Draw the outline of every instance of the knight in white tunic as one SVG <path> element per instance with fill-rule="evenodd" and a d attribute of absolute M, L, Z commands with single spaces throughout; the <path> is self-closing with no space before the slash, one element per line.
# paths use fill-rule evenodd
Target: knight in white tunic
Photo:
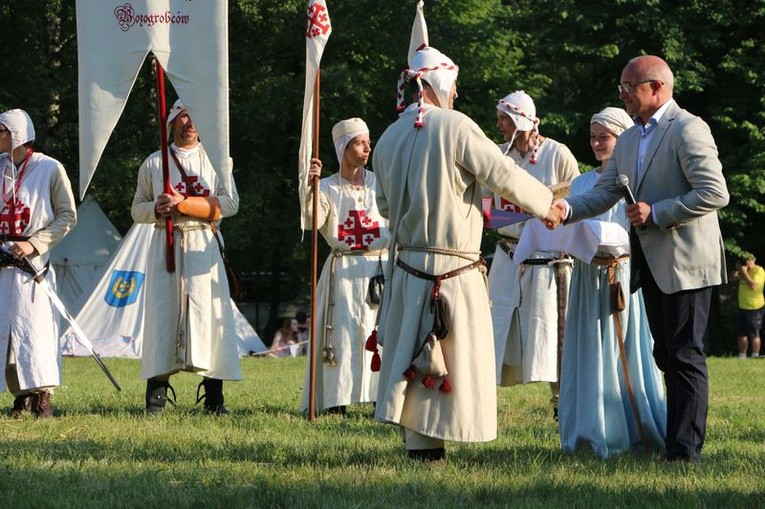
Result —
<path fill-rule="evenodd" d="M 50 251 L 76 224 L 75 204 L 69 179 L 61 162 L 33 150 L 35 131 L 31 120 L 24 110 L 15 109 L 0 113 L 0 169 L 2 173 L 2 208 L 0 212 L 0 363 L 5 376 L 0 378 L 0 393 L 8 389 L 15 397 L 12 413 L 18 418 L 26 411 L 31 411 L 38 417 L 49 417 L 53 415 L 50 401 L 53 389 L 61 383 L 60 350 L 58 344 L 58 315 L 47 293 L 41 287 L 30 280 L 29 266 L 22 262 L 25 257 L 37 269 L 46 268 L 45 283 L 55 292 L 56 286 L 54 270 L 48 264 Z"/>
<path fill-rule="evenodd" d="M 493 339 L 484 267 L 479 251 L 482 234 L 482 185 L 522 206 L 527 211 L 554 224 L 561 219 L 550 210 L 552 192 L 502 154 L 470 118 L 451 109 L 456 92 L 457 65 L 436 49 L 427 47 L 417 52 L 398 83 L 402 107 L 405 81 L 412 85 L 419 102 L 410 105 L 379 139 L 372 161 L 377 178 L 377 202 L 380 213 L 390 221 L 392 241 L 378 328 L 378 341 L 384 346 L 375 419 L 401 426 L 410 458 L 421 460 L 439 460 L 445 456 L 444 441 L 482 442 L 496 439 L 497 429 Z"/>
<path fill-rule="evenodd" d="M 216 236 L 220 219 L 234 215 L 238 211 L 239 198 L 231 171 L 221 176 L 215 171 L 199 139 L 194 125 L 182 103 L 177 100 L 167 117 L 173 141 L 169 148 L 169 171 L 172 193 L 164 192 L 160 150 L 152 154 L 140 166 L 136 191 L 131 209 L 135 222 L 156 224 L 150 246 L 149 263 L 145 280 L 145 326 L 140 378 L 147 379 L 146 408 L 148 413 L 160 413 L 165 406 L 170 375 L 182 371 L 198 373 L 203 377 L 198 392 L 204 388 L 204 408 L 207 413 L 223 414 L 228 412 L 223 404 L 222 380 L 241 380 L 240 363 L 237 351 L 234 315 L 222 257 Z M 168 271 L 166 251 L 166 228 L 168 220 L 172 220 L 174 272 Z"/>
<path fill-rule="evenodd" d="M 333 127 L 332 133 L 340 168 L 338 172 L 319 181 L 317 227 L 329 245 L 332 251 L 324 265 L 316 290 L 316 349 L 309 348 L 309 356 L 316 355 L 315 407 L 320 412 L 344 414 L 348 404 L 377 401 L 378 373 L 372 369 L 374 353 L 365 349 L 366 338 L 374 331 L 379 301 L 369 294 L 370 280 L 382 274 L 382 267 L 387 261 L 387 252 L 390 236 L 387 220 L 382 217 L 377 209 L 375 189 L 375 173 L 364 169 L 371 151 L 369 131 L 362 119 L 352 118 L 340 122 Z M 307 367 L 300 410 L 306 411 L 309 403 L 310 370 Z M 313 203 L 312 191 L 309 187 L 304 214 L 308 219 L 312 219 Z M 321 160 L 313 159 L 308 178 L 321 175 Z"/>
<path fill-rule="evenodd" d="M 524 222 L 502 227 L 497 230 L 502 237 L 497 245 L 489 275 L 489 292 L 494 335 L 497 384 L 503 386 L 532 382 L 550 382 L 553 408 L 557 411 L 559 364 L 559 339 L 563 337 L 568 285 L 571 272 L 571 259 L 559 250 L 541 250 L 531 253 L 528 259 L 513 261 L 514 253 L 524 228 Z M 499 145 L 501 152 L 546 186 L 569 182 L 579 174 L 576 159 L 565 145 L 538 134 L 538 118 L 533 100 L 524 91 L 516 91 L 501 99 L 497 106 L 497 126 L 506 142 Z M 519 212 L 523 207 L 494 193 L 494 209 Z"/>

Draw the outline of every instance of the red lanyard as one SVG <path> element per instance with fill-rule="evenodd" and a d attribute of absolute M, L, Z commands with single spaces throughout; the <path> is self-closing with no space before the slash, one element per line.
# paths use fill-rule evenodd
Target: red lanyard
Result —
<path fill-rule="evenodd" d="M 30 159 L 33 152 L 32 148 L 28 146 L 26 155 L 21 169 L 15 182 L 15 187 L 11 196 L 6 200 L 6 180 L 7 179 L 3 178 L 2 187 L 2 198 L 5 205 L 10 204 L 11 208 L 15 208 L 16 196 L 20 187 L 21 182 Z M 9 154 L 9 159 L 10 159 L 12 154 Z"/>

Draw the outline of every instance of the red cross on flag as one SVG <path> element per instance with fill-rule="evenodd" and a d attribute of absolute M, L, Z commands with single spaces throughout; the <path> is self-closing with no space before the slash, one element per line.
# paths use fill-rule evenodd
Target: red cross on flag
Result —
<path fill-rule="evenodd" d="M 315 84 L 323 52 L 332 30 L 329 16 L 325 0 L 309 0 L 307 10 L 306 49 L 306 74 L 301 137 L 299 152 L 299 189 L 301 220 L 301 230 L 305 228 L 304 206 L 308 185 L 308 174 L 311 156 L 313 139 L 315 135 L 313 125 Z"/>

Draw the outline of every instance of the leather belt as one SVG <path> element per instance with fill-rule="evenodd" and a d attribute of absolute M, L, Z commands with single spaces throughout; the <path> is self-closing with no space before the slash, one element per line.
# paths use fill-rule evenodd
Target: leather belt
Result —
<path fill-rule="evenodd" d="M 434 275 L 423 272 L 408 265 L 398 258 L 396 262 L 397 266 L 401 268 L 405 271 L 419 278 L 432 281 L 439 281 L 455 277 L 467 271 L 486 266 L 485 260 L 482 257 L 470 264 L 448 272 L 440 275 Z"/>
<path fill-rule="evenodd" d="M 624 255 L 611 257 L 606 257 L 596 256 L 592 258 L 591 263 L 597 265 L 608 266 L 615 265 L 619 262 L 630 257 L 629 253 Z"/>

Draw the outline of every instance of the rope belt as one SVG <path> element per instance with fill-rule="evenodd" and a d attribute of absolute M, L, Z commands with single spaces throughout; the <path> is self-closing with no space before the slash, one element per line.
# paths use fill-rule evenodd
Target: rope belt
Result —
<path fill-rule="evenodd" d="M 480 257 L 480 251 L 461 251 L 459 250 L 434 246 L 406 246 L 402 245 L 397 247 L 398 251 L 405 251 L 422 252 L 454 256 L 460 257 L 472 261 L 474 261 L 476 257 Z"/>
<path fill-rule="evenodd" d="M 203 230 L 208 229 L 213 230 L 212 224 L 205 222 L 200 223 L 198 222 L 188 222 L 186 223 L 174 223 L 172 228 L 174 231 L 187 232 L 192 231 Z M 155 223 L 154 226 L 155 229 L 166 230 L 166 223 L 162 222 L 163 223 Z"/>
<path fill-rule="evenodd" d="M 335 292 L 336 264 L 337 260 L 345 256 L 375 256 L 380 257 L 388 250 L 351 250 L 347 251 L 333 250 L 331 253 L 328 288 L 328 299 L 327 304 L 324 310 L 324 326 L 325 330 L 322 354 L 322 361 L 329 366 L 332 367 L 336 365 L 333 349 L 333 324 L 335 300 Z"/>
<path fill-rule="evenodd" d="M 380 256 L 388 250 L 361 250 L 345 251 L 333 250 L 332 255 L 336 257 L 351 256 Z"/>

